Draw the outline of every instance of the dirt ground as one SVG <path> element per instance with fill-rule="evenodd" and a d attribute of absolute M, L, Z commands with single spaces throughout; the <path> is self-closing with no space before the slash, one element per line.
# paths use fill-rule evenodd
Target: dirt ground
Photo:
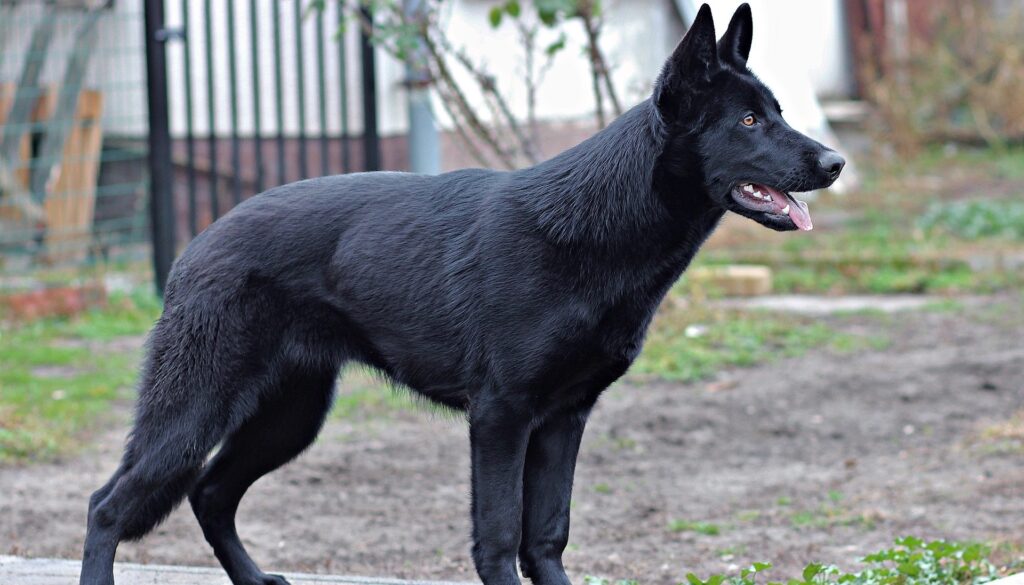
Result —
<path fill-rule="evenodd" d="M 646 584 L 679 582 L 688 570 L 704 575 L 762 559 L 777 564 L 769 576 L 782 579 L 810 560 L 852 566 L 855 559 L 903 534 L 1024 544 L 1024 447 L 983 439 L 984 431 L 1024 408 L 1024 310 L 1018 293 L 966 309 L 904 313 L 887 317 L 848 317 L 836 320 L 837 329 L 879 331 L 892 339 L 888 349 L 841 355 L 825 351 L 757 367 L 723 372 L 713 380 L 691 385 L 621 383 L 608 392 L 592 417 L 578 466 L 571 543 L 564 561 L 576 583 L 585 575 L 639 579 Z M 474 580 L 469 557 L 467 430 L 462 420 L 428 412 L 399 412 L 380 417 L 331 420 L 317 444 L 300 459 L 258 483 L 242 503 L 239 529 L 248 547 L 265 569 L 431 579 Z M 74 558 L 80 555 L 87 496 L 114 470 L 128 419 L 124 414 L 78 456 L 59 463 L 0 469 L 0 553 Z M 119 561 L 206 565 L 216 563 L 186 505 L 143 542 L 121 545 Z M 673 521 L 712 523 L 720 534 L 669 529 Z"/>

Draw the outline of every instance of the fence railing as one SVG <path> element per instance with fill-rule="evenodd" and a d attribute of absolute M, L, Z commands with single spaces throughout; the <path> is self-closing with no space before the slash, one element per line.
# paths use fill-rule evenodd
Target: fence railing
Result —
<path fill-rule="evenodd" d="M 147 0 L 151 165 L 154 169 L 153 202 L 154 240 L 158 287 L 177 248 L 239 202 L 270 187 L 314 176 L 380 168 L 376 115 L 376 88 L 372 46 L 363 26 L 346 26 L 345 2 L 327 2 L 315 11 L 300 0 Z M 170 169 L 157 186 L 158 167 Z M 349 89 L 362 87 L 356 95 Z"/>

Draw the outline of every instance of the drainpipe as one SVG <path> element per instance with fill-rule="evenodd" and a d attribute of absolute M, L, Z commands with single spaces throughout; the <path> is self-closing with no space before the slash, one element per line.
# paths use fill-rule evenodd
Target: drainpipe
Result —
<path fill-rule="evenodd" d="M 411 53 L 406 64 L 406 80 L 409 127 L 408 141 L 410 165 L 412 172 L 426 174 L 438 174 L 441 170 L 439 136 L 432 110 L 429 89 L 432 81 L 429 70 L 425 65 L 425 53 L 422 45 Z M 406 19 L 410 22 L 422 22 L 425 17 L 425 0 L 403 0 L 403 7 Z"/>

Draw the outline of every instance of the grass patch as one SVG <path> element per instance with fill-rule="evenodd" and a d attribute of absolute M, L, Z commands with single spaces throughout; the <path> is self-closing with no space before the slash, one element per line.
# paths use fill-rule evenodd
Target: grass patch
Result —
<path fill-rule="evenodd" d="M 707 536 L 716 536 L 720 535 L 722 531 L 722 527 L 714 523 L 680 520 L 676 519 L 669 523 L 668 529 L 672 532 L 693 532 Z"/>
<path fill-rule="evenodd" d="M 999 179 L 1024 179 L 1024 149 L 1018 146 L 1003 149 L 985 148 L 959 148 L 952 152 L 940 145 L 925 150 L 911 161 L 893 161 L 893 166 L 882 169 L 883 172 L 896 172 L 911 176 L 926 173 L 941 173 L 953 168 L 964 168 L 971 169 L 975 172 Z"/>
<path fill-rule="evenodd" d="M 838 332 L 818 319 L 760 311 L 741 311 L 710 308 L 699 304 L 687 306 L 670 298 L 659 310 L 650 330 L 643 350 L 631 369 L 631 374 L 687 382 L 708 377 L 725 367 L 745 367 L 780 358 L 800 356 L 811 349 L 824 347 L 839 352 L 851 352 L 867 348 L 884 346 L 888 341 L 880 337 L 869 338 Z"/>
<path fill-rule="evenodd" d="M 789 238 L 775 242 L 733 246 L 726 249 L 709 249 L 696 265 L 710 266 L 737 263 L 768 265 L 773 271 L 773 292 L 780 293 L 843 294 L 989 293 L 1023 286 L 1024 278 L 1020 271 L 1000 268 L 1001 258 L 1007 254 L 1024 253 L 1024 244 L 1006 239 L 974 241 L 959 239 L 946 230 L 932 227 L 927 231 L 916 226 L 919 215 L 895 212 L 887 217 L 869 213 L 850 219 L 842 226 L 826 229 L 811 236 Z M 969 260 L 974 257 L 989 268 L 973 268 Z"/>
<path fill-rule="evenodd" d="M 976 449 L 983 454 L 1024 454 L 1024 409 L 1015 413 L 1005 421 L 986 427 L 971 441 L 977 444 Z"/>
<path fill-rule="evenodd" d="M 397 387 L 369 368 L 357 365 L 346 368 L 341 377 L 331 414 L 332 418 L 348 420 L 362 419 L 397 412 L 424 408 L 425 402 L 411 394 L 411 390 L 401 387 Z"/>
<path fill-rule="evenodd" d="M 73 319 L 50 319 L 0 329 L 0 463 L 45 459 L 73 450 L 76 437 L 108 410 L 111 401 L 128 396 L 136 378 L 139 356 L 137 351 L 126 351 L 124 347 L 107 347 L 108 343 L 124 337 L 142 335 L 149 329 L 159 314 L 159 301 L 151 295 L 112 295 L 106 308 L 89 311 Z"/>
<path fill-rule="evenodd" d="M 756 521 L 761 517 L 762 513 L 760 510 L 744 510 L 736 513 L 736 519 L 741 522 L 752 522 Z"/>
<path fill-rule="evenodd" d="M 836 526 L 856 526 L 868 530 L 873 529 L 878 519 L 875 515 L 856 513 L 836 505 L 823 505 L 817 509 L 796 511 L 790 515 L 790 522 L 794 528 L 812 528 L 821 529 Z"/>

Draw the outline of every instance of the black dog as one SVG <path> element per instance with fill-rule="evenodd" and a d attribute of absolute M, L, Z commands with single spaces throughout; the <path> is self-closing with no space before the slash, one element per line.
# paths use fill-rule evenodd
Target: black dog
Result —
<path fill-rule="evenodd" d="M 728 209 L 776 230 L 811 229 L 807 206 L 785 193 L 827 187 L 839 176 L 844 159 L 786 125 L 773 94 L 745 68 L 752 32 L 750 9 L 742 6 L 717 45 L 709 7 L 705 6 L 659 76 L 654 94 L 592 138 L 540 165 L 519 171 L 464 170 L 433 177 L 396 173 L 374 173 L 322 178 L 279 187 L 243 203 L 195 239 L 175 265 L 167 288 L 164 312 L 151 335 L 140 386 L 135 425 L 118 471 L 91 499 L 81 584 L 110 584 L 116 547 L 121 540 L 140 538 L 161 521 L 186 494 L 214 552 L 235 584 L 284 584 L 284 579 L 259 571 L 236 535 L 234 516 L 241 497 L 254 481 L 298 455 L 314 440 L 330 406 L 336 377 L 345 362 L 363 362 L 433 401 L 468 413 L 471 440 L 473 560 L 485 585 L 517 584 L 516 558 L 534 583 L 567 584 L 560 556 L 568 540 L 570 495 L 576 457 L 587 416 L 601 392 L 625 372 L 637 355 L 657 305 Z"/>

